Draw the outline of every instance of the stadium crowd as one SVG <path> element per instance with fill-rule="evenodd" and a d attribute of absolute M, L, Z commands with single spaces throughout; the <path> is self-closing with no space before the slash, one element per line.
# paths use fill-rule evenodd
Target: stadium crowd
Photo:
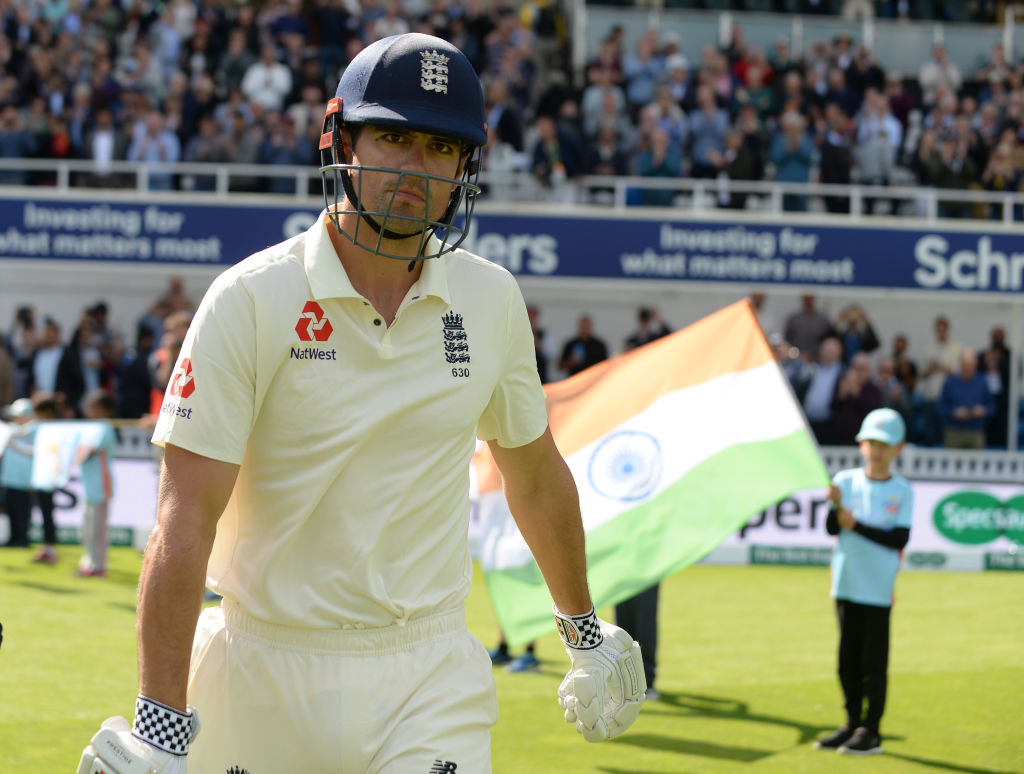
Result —
<path fill-rule="evenodd" d="M 570 75 L 566 19 L 558 0 L 494 0 L 277 0 L 261 5 L 193 0 L 3 0 L 0 4 L 0 157 L 93 160 L 93 174 L 76 179 L 76 184 L 129 185 L 110 166 L 121 159 L 147 165 L 174 161 L 319 166 L 317 147 L 324 106 L 348 60 L 367 43 L 393 33 L 419 29 L 449 39 L 467 53 L 485 83 L 490 136 L 483 168 L 533 172 L 555 200 L 578 200 L 580 177 L 597 174 L 888 185 L 894 182 L 951 189 L 1019 191 L 1024 163 L 1024 70 L 994 41 L 990 63 L 975 72 L 963 72 L 939 44 L 917 73 L 888 73 L 868 46 L 843 35 L 792 52 L 783 38 L 769 52 L 745 41 L 741 25 L 734 26 L 730 45 L 683 52 L 672 29 L 652 28 L 627 48 L 623 28 L 613 27 L 587 63 L 582 83 Z M 211 190 L 213 175 L 171 175 L 154 168 L 148 182 L 152 189 Z M 232 189 L 294 192 L 294 177 L 232 176 Z M 0 171 L 4 183 L 52 184 L 53 173 Z M 675 192 L 659 188 L 633 192 L 634 204 L 672 204 Z M 1000 216 L 956 201 L 942 205 L 946 217 Z M 897 205 L 880 195 L 865 202 L 870 212 L 896 211 Z M 747 207 L 748 196 L 720 191 L 722 207 Z M 831 212 L 849 212 L 848 199 L 830 195 L 824 203 Z M 808 207 L 807 197 L 789 195 L 783 205 L 792 211 Z"/>
<path fill-rule="evenodd" d="M 750 296 L 764 330 L 818 440 L 822 445 L 852 445 L 863 417 L 874 408 L 891 407 L 904 415 L 910 443 L 929 447 L 1006 449 L 1007 443 L 1011 357 L 1003 325 L 993 324 L 988 342 L 961 342 L 954 333 L 954 322 L 946 315 L 935 316 L 933 341 L 911 343 L 904 332 L 877 331 L 861 305 L 845 302 L 834 319 L 817 309 L 814 296 L 803 295 L 800 306 L 783 319 L 764 313 L 764 294 Z M 0 408 L 18 399 L 55 400 L 60 418 L 82 417 L 88 397 L 104 391 L 116 404 L 115 417 L 153 425 L 195 307 L 178 277 L 174 277 L 137 322 L 133 341 L 108 324 L 109 308 L 102 300 L 84 309 L 76 328 L 65 334 L 55 320 L 30 306 L 20 307 L 6 334 L 0 329 Z M 637 328 L 610 344 L 598 334 L 590 315 L 583 315 L 573 336 L 556 344 L 538 323 L 542 311 L 531 306 L 539 371 L 544 382 L 572 375 L 614 354 L 642 345 L 672 331 L 653 308 L 639 309 Z"/>

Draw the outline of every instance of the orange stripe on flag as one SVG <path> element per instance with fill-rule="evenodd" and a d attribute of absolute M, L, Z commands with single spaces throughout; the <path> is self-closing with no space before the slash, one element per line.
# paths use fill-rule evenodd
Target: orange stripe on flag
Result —
<path fill-rule="evenodd" d="M 630 352 L 602 362 L 566 380 L 545 385 L 549 418 L 554 438 L 563 456 L 568 456 L 646 408 L 663 395 L 705 382 L 721 375 L 753 369 L 774 360 L 772 351 L 761 330 L 749 301 L 743 299 L 681 330 Z"/>

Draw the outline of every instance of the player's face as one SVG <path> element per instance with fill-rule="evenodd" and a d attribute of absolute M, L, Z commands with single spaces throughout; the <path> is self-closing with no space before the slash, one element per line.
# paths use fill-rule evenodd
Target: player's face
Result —
<path fill-rule="evenodd" d="M 461 172 L 464 157 L 461 143 L 455 139 L 389 127 L 366 126 L 359 136 L 352 163 L 366 167 L 385 167 L 411 173 L 404 175 L 393 172 L 363 171 L 355 174 L 354 182 L 365 211 L 403 217 L 386 217 L 381 225 L 388 230 L 402 234 L 414 234 L 423 231 L 422 219 L 439 220 L 444 214 L 455 186 L 439 180 L 424 178 L 422 173 L 447 178 L 457 178 Z"/>

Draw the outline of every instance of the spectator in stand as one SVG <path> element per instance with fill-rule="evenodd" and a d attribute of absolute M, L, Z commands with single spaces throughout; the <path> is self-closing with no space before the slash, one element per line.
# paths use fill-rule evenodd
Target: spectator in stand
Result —
<path fill-rule="evenodd" d="M 911 91 L 907 89 L 902 78 L 895 72 L 887 73 L 884 89 L 889 101 L 890 110 L 900 123 L 905 133 L 910 120 L 911 111 L 917 108 L 916 101 Z"/>
<path fill-rule="evenodd" d="M 549 363 L 551 359 L 551 352 L 550 341 L 546 331 L 539 323 L 540 311 L 536 306 L 531 305 L 527 307 L 528 316 L 533 334 L 535 347 L 535 353 L 538 373 L 542 384 L 550 381 L 549 372 Z"/>
<path fill-rule="evenodd" d="M 888 355 L 879 360 L 875 379 L 875 383 L 881 394 L 883 407 L 895 410 L 903 417 L 905 422 L 909 427 L 912 416 L 912 409 L 911 398 L 905 385 L 897 378 L 895 361 Z"/>
<path fill-rule="evenodd" d="M 917 147 L 914 152 L 910 163 L 910 167 L 914 175 L 915 180 L 920 187 L 934 187 L 933 169 L 938 159 L 938 133 L 933 129 L 925 129 L 921 134 Z"/>
<path fill-rule="evenodd" d="M 906 334 L 898 333 L 893 338 L 891 352 L 891 356 L 894 362 L 894 370 L 897 376 L 901 378 L 901 370 L 905 362 L 913 363 L 909 351 L 909 341 Z"/>
<path fill-rule="evenodd" d="M 654 100 L 643 107 L 641 112 L 649 115 L 645 123 L 659 127 L 667 134 L 671 147 L 681 155 L 688 139 L 688 123 L 686 115 L 674 99 L 671 91 L 666 84 L 660 84 L 656 89 Z"/>
<path fill-rule="evenodd" d="M 775 97 L 773 90 L 765 81 L 765 68 L 759 63 L 750 62 L 745 69 L 746 74 L 745 83 L 736 90 L 733 101 L 733 111 L 734 115 L 743 105 L 750 105 L 755 109 L 759 118 L 763 121 L 770 116 L 774 107 Z"/>
<path fill-rule="evenodd" d="M 1011 145 L 1001 143 L 994 150 L 981 177 L 981 182 L 985 189 L 989 191 L 1012 194 L 1021 192 L 1022 186 L 1022 170 L 1017 166 Z M 991 203 L 987 205 L 989 219 L 998 220 L 1004 218 L 1003 203 Z"/>
<path fill-rule="evenodd" d="M 39 343 L 39 332 L 36 324 L 34 307 L 29 306 L 19 306 L 16 311 L 14 321 L 6 338 L 0 342 L 0 348 L 5 348 L 10 354 L 14 371 L 14 394 L 13 399 L 29 397 L 32 378 L 32 357 Z"/>
<path fill-rule="evenodd" d="M 233 127 L 231 132 L 228 136 L 229 160 L 231 164 L 254 164 L 258 163 L 260 149 L 265 137 L 265 133 L 262 127 L 242 110 L 237 110 L 233 117 Z M 230 185 L 232 191 L 250 192 L 260 190 L 261 182 L 259 177 L 252 175 L 236 175 L 232 176 Z"/>
<path fill-rule="evenodd" d="M 277 47 L 269 41 L 262 46 L 259 60 L 250 65 L 246 71 L 240 86 L 243 94 L 248 100 L 259 104 L 269 111 L 281 111 L 285 108 L 284 101 L 292 87 L 292 74 L 288 67 L 279 61 Z"/>
<path fill-rule="evenodd" d="M 1010 371 L 1011 358 L 1010 351 L 1005 343 L 1005 329 L 1001 326 L 996 326 L 991 329 L 989 345 L 983 350 L 981 367 L 996 409 L 988 420 L 986 427 L 986 445 L 991 448 L 1005 448 L 1007 444 L 1009 407 Z"/>
<path fill-rule="evenodd" d="M 637 314 L 637 329 L 624 341 L 624 350 L 629 351 L 665 336 L 671 333 L 671 329 L 662 321 L 657 309 L 653 307 L 641 307 Z"/>
<path fill-rule="evenodd" d="M 150 167 L 149 176 L 149 190 L 173 190 L 174 176 L 160 165 L 177 163 L 180 159 L 181 149 L 177 135 L 166 128 L 166 118 L 158 109 L 152 109 L 146 116 L 145 121 L 136 125 L 132 143 L 128 150 L 127 159 Z"/>
<path fill-rule="evenodd" d="M 682 171 L 682 158 L 680 152 L 672 146 L 668 133 L 658 125 L 651 130 L 650 139 L 650 148 L 639 155 L 636 164 L 637 174 L 642 177 L 650 177 L 678 179 Z M 673 188 L 645 188 L 640 191 L 640 203 L 649 206 L 671 206 L 677 193 Z"/>
<path fill-rule="evenodd" d="M 15 159 L 26 159 L 35 154 L 37 143 L 33 136 L 27 129 L 23 117 L 15 104 L 8 102 L 0 111 L 0 158 Z M 28 179 L 28 174 L 22 170 L 0 171 L 0 184 L 9 185 L 25 185 Z"/>
<path fill-rule="evenodd" d="M 806 123 L 803 116 L 790 110 L 780 118 L 781 130 L 774 137 L 771 148 L 771 158 L 776 167 L 776 182 L 809 183 L 814 153 L 814 145 L 806 131 Z M 805 211 L 807 207 L 807 194 L 785 194 L 783 198 L 783 209 L 787 211 Z"/>
<path fill-rule="evenodd" d="M 925 351 L 920 374 L 921 384 L 920 388 L 922 399 L 921 408 L 924 436 L 919 442 L 929 446 L 938 446 L 941 439 L 941 418 L 938 408 L 938 404 L 946 379 L 961 365 L 963 348 L 959 342 L 950 336 L 950 324 L 948 318 L 939 315 L 934 322 L 935 339 Z"/>
<path fill-rule="evenodd" d="M 832 325 L 829 334 L 834 336 L 840 340 L 843 346 L 843 363 L 848 366 L 857 352 L 869 353 L 875 351 L 880 344 L 875 331 L 863 308 L 855 303 L 843 308 Z"/>
<path fill-rule="evenodd" d="M 294 119 L 289 115 L 279 116 L 275 115 L 275 119 L 259 152 L 259 163 L 267 165 L 299 166 L 306 161 L 306 147 L 300 147 L 299 138 L 296 133 Z M 296 183 L 294 178 L 275 176 L 269 178 L 267 189 L 270 193 L 287 194 L 294 194 Z"/>
<path fill-rule="evenodd" d="M 721 154 L 725 148 L 725 139 L 730 127 L 728 113 L 717 105 L 714 87 L 707 83 L 702 83 L 697 87 L 696 96 L 697 107 L 688 115 L 691 139 L 691 176 L 707 178 L 716 176 L 718 171 L 711 158 L 711 150 Z"/>
<path fill-rule="evenodd" d="M 822 340 L 818 360 L 811 365 L 806 387 L 800 386 L 798 393 L 803 393 L 802 405 L 813 433 L 819 444 L 828 445 L 833 443 L 833 406 L 843 369 L 841 359 L 841 343 L 834 336 Z"/>
<path fill-rule="evenodd" d="M 215 79 L 220 88 L 226 93 L 234 89 L 240 89 L 248 71 L 256 62 L 256 56 L 249 50 L 246 31 L 239 27 L 235 27 L 227 35 L 227 49 L 220 58 L 215 75 Z"/>
<path fill-rule="evenodd" d="M 656 87 L 664 75 L 664 63 L 657 53 L 659 32 L 655 26 L 646 30 L 637 41 L 634 53 L 626 56 L 623 62 L 623 73 L 625 81 L 625 94 L 627 102 L 627 109 L 634 118 L 638 115 L 640 110 L 654 99 Z"/>
<path fill-rule="evenodd" d="M 509 96 L 506 82 L 503 78 L 497 77 L 487 81 L 485 90 L 486 98 L 485 105 L 487 125 L 490 130 L 494 130 L 497 134 L 497 141 L 508 144 L 517 152 L 522 152 L 524 148 L 523 131 L 523 125 L 518 106 Z"/>
<path fill-rule="evenodd" d="M 918 79 L 922 95 L 922 106 L 927 110 L 936 104 L 940 91 L 943 87 L 954 94 L 959 91 L 963 81 L 962 74 L 958 66 L 948 56 L 945 46 L 940 42 L 933 46 L 932 57 L 920 67 Z"/>
<path fill-rule="evenodd" d="M 411 26 L 403 14 L 402 0 L 388 0 L 385 6 L 385 14 L 372 23 L 371 32 L 367 42 L 373 42 L 389 36 L 403 34 L 411 31 Z"/>
<path fill-rule="evenodd" d="M 947 448 L 970 449 L 983 449 L 985 445 L 985 430 L 989 417 L 995 413 L 995 405 L 985 377 L 978 372 L 978 359 L 976 351 L 971 348 L 963 348 L 958 372 L 949 374 L 946 378 L 938 402 L 938 411 L 944 422 L 943 444 Z"/>
<path fill-rule="evenodd" d="M 587 148 L 585 162 L 585 169 L 587 175 L 627 176 L 630 172 L 630 161 L 625 146 L 621 143 L 615 123 L 603 122 L 598 129 L 597 136 Z"/>
<path fill-rule="evenodd" d="M 153 385 L 149 362 L 156 340 L 153 329 L 145 325 L 139 325 L 137 332 L 135 347 L 122 359 L 118 372 L 117 384 L 118 404 L 117 417 L 136 419 L 149 412 Z"/>
<path fill-rule="evenodd" d="M 28 397 L 38 391 L 52 394 L 58 391 L 59 373 L 65 349 L 60 340 L 60 329 L 56 321 L 48 317 L 44 319 L 42 333 L 37 345 L 29 357 L 28 368 L 29 381 L 25 389 Z"/>
<path fill-rule="evenodd" d="M 227 138 L 219 132 L 219 125 L 212 115 L 200 117 L 197 134 L 189 142 L 185 149 L 184 162 L 215 164 L 226 163 L 230 157 Z M 214 191 L 216 187 L 216 175 L 188 175 L 182 186 L 184 189 L 198 191 Z"/>
<path fill-rule="evenodd" d="M 814 361 L 817 357 L 820 343 L 827 334 L 832 326 L 828 317 L 816 309 L 816 297 L 810 294 L 801 295 L 801 308 L 790 314 L 786 320 L 783 333 L 785 340 L 798 348 L 802 357 L 809 361 Z"/>
<path fill-rule="evenodd" d="M 584 172 L 582 155 L 583 151 L 571 134 L 558 127 L 554 119 L 549 116 L 539 116 L 536 121 L 537 138 L 533 151 L 532 171 L 535 176 L 546 188 L 548 201 L 575 202 L 579 196 L 578 180 Z"/>
<path fill-rule="evenodd" d="M 860 94 L 849 85 L 845 71 L 833 65 L 827 72 L 827 88 L 821 103 L 835 102 L 849 115 L 855 115 L 860 111 L 862 98 Z"/>
<path fill-rule="evenodd" d="M 125 160 L 131 139 L 129 135 L 115 125 L 114 116 L 110 108 L 101 108 L 96 111 L 94 124 L 86 131 L 83 151 L 86 157 L 95 162 L 88 184 L 98 187 L 120 187 L 121 177 L 113 172 L 113 162 Z"/>
<path fill-rule="evenodd" d="M 745 141 L 745 135 L 737 128 L 733 128 L 726 134 L 724 151 L 720 153 L 714 150 L 709 151 L 709 157 L 713 165 L 719 170 L 717 177 L 720 183 L 717 198 L 719 206 L 734 209 L 745 209 L 748 194 L 731 190 L 724 185 L 730 181 L 759 180 L 757 160 L 750 146 Z"/>
<path fill-rule="evenodd" d="M 858 165 L 860 174 L 859 181 L 871 186 L 888 186 L 903 140 L 903 129 L 899 122 L 890 112 L 886 95 L 870 86 L 865 92 L 863 107 L 857 122 Z M 865 212 L 870 215 L 874 210 L 874 198 L 865 198 Z"/>
<path fill-rule="evenodd" d="M 679 52 L 666 58 L 666 78 L 665 83 L 677 104 L 688 114 L 696 106 L 694 85 L 689 72 L 689 63 L 686 57 Z"/>
<path fill-rule="evenodd" d="M 847 185 L 852 181 L 851 173 L 854 163 L 854 159 L 850 139 L 850 120 L 837 103 L 827 103 L 817 131 L 817 141 L 820 151 L 819 175 L 822 183 L 830 185 Z M 849 197 L 829 195 L 825 197 L 826 210 L 831 213 L 848 213 L 850 209 Z"/>
<path fill-rule="evenodd" d="M 559 369 L 571 376 L 587 368 L 605 360 L 608 356 L 607 346 L 603 340 L 593 335 L 593 327 L 591 318 L 587 315 L 579 317 L 577 333 L 573 338 L 565 342 L 559 363 Z"/>
<path fill-rule="evenodd" d="M 872 380 L 870 359 L 866 354 L 859 352 L 852 357 L 849 366 L 841 377 L 832 406 L 832 443 L 839 445 L 855 445 L 857 432 L 867 414 L 883 405 L 883 397 L 879 388 Z"/>
<path fill-rule="evenodd" d="M 964 190 L 977 180 L 977 169 L 968 152 L 968 138 L 949 132 L 939 139 L 939 152 L 931 158 L 930 176 L 934 185 L 938 188 Z M 969 202 L 944 200 L 938 203 L 939 216 L 945 218 L 967 218 L 971 216 L 972 206 Z"/>

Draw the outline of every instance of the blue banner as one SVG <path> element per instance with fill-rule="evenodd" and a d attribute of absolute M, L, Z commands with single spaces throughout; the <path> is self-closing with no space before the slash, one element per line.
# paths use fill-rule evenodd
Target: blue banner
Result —
<path fill-rule="evenodd" d="M 774 223 L 753 218 L 724 220 L 659 219 L 639 210 L 602 212 L 598 215 L 510 213 L 480 206 L 464 247 L 525 276 L 767 284 L 1014 293 L 1024 288 L 1024 231 L 943 224 L 935 228 L 898 228 L 806 222 Z M 228 265 L 308 228 L 318 214 L 318 208 L 255 205 L 104 202 L 0 199 L 0 258 L 36 258 L 176 264 Z"/>

